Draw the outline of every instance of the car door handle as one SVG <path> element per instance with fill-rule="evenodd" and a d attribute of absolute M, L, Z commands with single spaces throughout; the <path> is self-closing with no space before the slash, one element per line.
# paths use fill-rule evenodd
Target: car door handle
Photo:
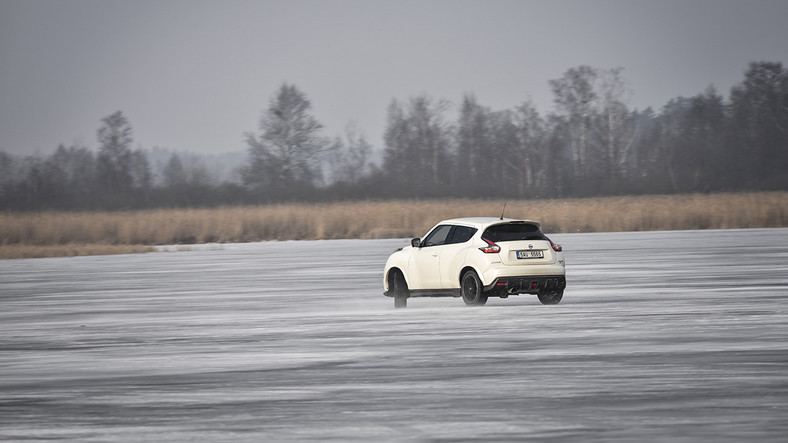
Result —
<path fill-rule="evenodd" d="M 438 257 L 439 255 L 439 253 L 435 252 L 437 253 L 432 253 L 433 258 L 434 257 Z"/>

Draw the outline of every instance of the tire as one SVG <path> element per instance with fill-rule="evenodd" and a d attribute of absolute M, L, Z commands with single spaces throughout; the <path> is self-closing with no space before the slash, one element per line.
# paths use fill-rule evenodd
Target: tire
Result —
<path fill-rule="evenodd" d="M 394 307 L 397 309 L 402 308 L 406 308 L 407 306 L 407 297 L 394 297 Z"/>
<path fill-rule="evenodd" d="M 464 303 L 469 306 L 482 306 L 486 304 L 488 298 L 486 294 L 484 294 L 480 279 L 474 271 L 468 271 L 463 276 L 461 280 L 461 293 Z"/>
<path fill-rule="evenodd" d="M 554 305 L 560 303 L 562 299 L 563 294 L 563 290 L 557 290 L 552 292 L 542 293 L 538 293 L 538 298 L 541 303 L 545 305 Z"/>
<path fill-rule="evenodd" d="M 395 308 L 403 308 L 407 307 L 407 300 L 409 296 L 409 289 L 402 273 L 398 270 L 392 270 L 389 275 L 389 291 L 394 299 L 394 304 Z"/>

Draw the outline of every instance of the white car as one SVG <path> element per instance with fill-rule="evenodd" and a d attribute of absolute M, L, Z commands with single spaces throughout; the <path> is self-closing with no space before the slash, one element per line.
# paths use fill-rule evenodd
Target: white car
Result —
<path fill-rule="evenodd" d="M 537 221 L 497 218 L 459 218 L 440 222 L 430 230 L 424 239 L 415 238 L 411 240 L 411 245 L 395 251 L 387 260 L 384 271 L 384 295 L 394 298 L 395 308 L 407 307 L 407 299 L 411 297 L 462 297 L 467 306 L 483 306 L 489 297 L 506 298 L 510 295 L 523 294 L 536 294 L 542 304 L 556 304 L 561 301 L 566 284 L 564 255 L 561 246 L 554 243 L 541 232 L 540 225 Z"/>

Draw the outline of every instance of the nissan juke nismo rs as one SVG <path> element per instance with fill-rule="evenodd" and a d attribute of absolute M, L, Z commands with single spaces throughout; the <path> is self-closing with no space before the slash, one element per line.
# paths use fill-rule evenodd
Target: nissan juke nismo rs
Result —
<path fill-rule="evenodd" d="M 384 295 L 392 297 L 396 308 L 406 307 L 408 298 L 415 297 L 461 297 L 467 306 L 483 306 L 490 297 L 506 298 L 511 295 L 524 294 L 536 294 L 541 304 L 556 304 L 561 301 L 566 285 L 564 256 L 561 246 L 554 243 L 543 234 L 538 221 L 501 218 L 459 218 L 439 222 L 423 239 L 413 238 L 410 245 L 396 251 L 388 258 L 384 270 Z"/>

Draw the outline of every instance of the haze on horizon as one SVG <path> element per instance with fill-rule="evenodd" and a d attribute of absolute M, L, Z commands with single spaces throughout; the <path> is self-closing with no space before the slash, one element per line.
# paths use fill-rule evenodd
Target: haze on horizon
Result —
<path fill-rule="evenodd" d="M 582 64 L 604 69 L 621 67 L 632 92 L 631 107 L 660 109 L 671 97 L 696 95 L 712 84 L 725 98 L 752 61 L 788 62 L 788 2 L 777 0 L 736 0 L 656 1 L 630 0 L 498 1 L 442 0 L 424 1 L 296 0 L 237 1 L 175 0 L 104 1 L 92 0 L 33 1 L 0 0 L 0 150 L 15 154 L 50 152 L 60 144 L 96 147 L 96 131 L 102 118 L 120 109 L 133 126 L 135 147 L 158 147 L 202 153 L 221 153 L 246 149 L 243 133 L 256 131 L 261 113 L 283 81 L 298 86 L 311 100 L 315 117 L 325 126 L 325 136 L 341 135 L 351 121 L 381 150 L 387 108 L 392 99 L 404 100 L 421 93 L 459 103 L 464 93 L 473 93 L 482 105 L 505 110 L 531 98 L 542 114 L 554 109 L 548 80 L 558 78 L 568 69 Z"/>

